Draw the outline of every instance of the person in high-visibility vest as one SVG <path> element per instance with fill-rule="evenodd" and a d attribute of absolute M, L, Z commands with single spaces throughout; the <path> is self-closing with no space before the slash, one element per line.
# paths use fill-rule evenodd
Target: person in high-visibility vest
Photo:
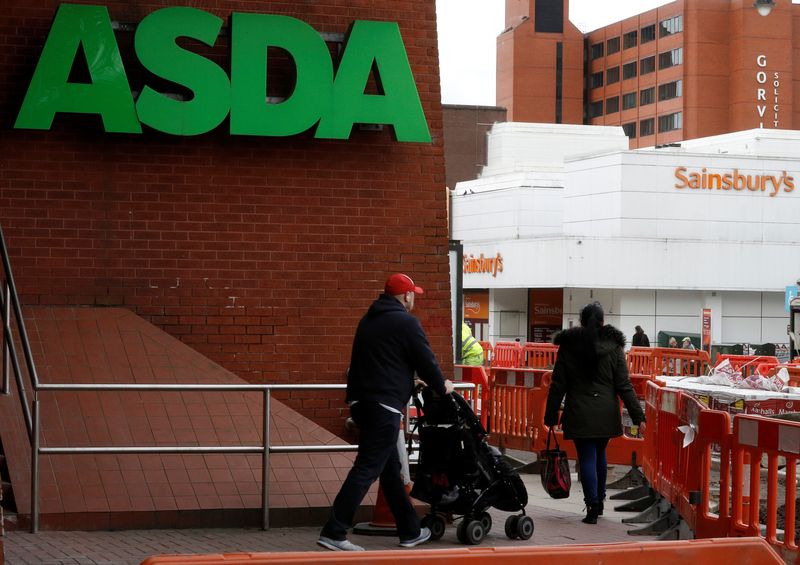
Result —
<path fill-rule="evenodd" d="M 462 364 L 466 365 L 475 366 L 483 365 L 484 359 L 484 354 L 483 349 L 479 342 L 473 337 L 469 327 L 465 322 L 462 322 Z"/>

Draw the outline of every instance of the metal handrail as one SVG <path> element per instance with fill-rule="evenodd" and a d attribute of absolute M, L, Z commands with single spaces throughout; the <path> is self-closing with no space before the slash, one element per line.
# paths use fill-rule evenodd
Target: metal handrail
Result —
<path fill-rule="evenodd" d="M 31 503 L 31 532 L 36 533 L 39 528 L 38 480 L 39 455 L 92 454 L 160 454 L 203 453 L 262 454 L 262 529 L 269 530 L 269 455 L 273 453 L 349 452 L 358 450 L 358 445 L 288 445 L 270 446 L 270 405 L 272 391 L 317 390 L 345 390 L 346 384 L 243 384 L 239 385 L 215 384 L 144 384 L 140 383 L 122 384 L 97 383 L 59 384 L 39 383 L 34 392 L 33 413 Z M 151 446 L 39 447 L 40 430 L 38 393 L 43 392 L 65 392 L 107 391 L 196 392 L 263 392 L 262 445 L 219 446 Z M 475 389 L 474 383 L 453 383 L 456 389 Z"/>
<path fill-rule="evenodd" d="M 0 309 L 2 313 L 2 394 L 10 394 L 9 363 L 13 369 L 31 449 L 31 534 L 39 531 L 39 455 L 90 454 L 152 454 L 203 453 L 262 454 L 262 529 L 269 529 L 269 453 L 337 452 L 357 451 L 358 445 L 292 445 L 270 446 L 270 409 L 271 391 L 314 390 L 343 390 L 347 386 L 343 384 L 249 384 L 237 385 L 215 384 L 150 384 L 134 383 L 126 384 L 96 383 L 62 384 L 40 383 L 34 362 L 2 230 L 0 226 L 0 253 L 6 280 L 0 293 Z M 150 446 L 40 447 L 40 406 L 39 393 L 61 391 L 120 391 L 183 392 L 261 392 L 263 397 L 262 445 L 219 446 Z M 11 330 L 11 310 L 12 306 L 31 383 L 33 399 L 30 408 Z M 473 383 L 456 383 L 456 389 L 474 389 Z"/>

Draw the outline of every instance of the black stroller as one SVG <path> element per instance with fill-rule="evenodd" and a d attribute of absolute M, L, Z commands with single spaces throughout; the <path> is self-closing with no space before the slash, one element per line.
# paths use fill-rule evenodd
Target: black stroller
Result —
<path fill-rule="evenodd" d="M 487 432 L 462 396 L 457 393 L 442 397 L 426 388 L 413 396 L 417 412 L 417 426 L 419 433 L 419 460 L 411 496 L 431 505 L 430 513 L 423 518 L 423 525 L 431 529 L 432 539 L 440 539 L 445 532 L 447 516 L 458 518 L 457 537 L 462 544 L 479 545 L 492 526 L 492 518 L 486 509 L 493 507 L 503 511 L 522 513 L 508 517 L 505 523 L 505 534 L 512 539 L 530 539 L 534 530 L 533 520 L 524 512 L 528 497 L 526 488 L 518 473 L 503 460 L 498 450 L 488 444 L 486 440 Z"/>

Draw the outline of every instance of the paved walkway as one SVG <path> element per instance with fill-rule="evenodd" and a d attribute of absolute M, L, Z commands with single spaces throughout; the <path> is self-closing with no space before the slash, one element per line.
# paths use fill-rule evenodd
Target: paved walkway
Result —
<path fill-rule="evenodd" d="M 35 534 L 20 531 L 6 532 L 5 545 L 6 563 L 10 565 L 45 564 L 138 564 L 147 557 L 164 554 L 209 554 L 247 552 L 326 551 L 315 545 L 319 528 L 278 528 L 267 531 L 235 529 L 146 530 L 80 532 L 76 531 L 65 532 L 45 531 Z M 494 525 L 481 545 L 488 547 L 531 545 L 589 544 L 652 540 L 652 537 L 631 537 L 626 533 L 630 526 L 620 523 L 620 519 L 632 514 L 615 512 L 611 506 L 625 501 L 608 501 L 606 512 L 596 525 L 587 525 L 580 522 L 584 514 L 581 488 L 574 475 L 571 497 L 563 500 L 551 500 L 542 489 L 539 475 L 523 475 L 529 494 L 529 504 L 526 510 L 534 518 L 535 528 L 533 537 L 529 541 L 509 540 L 504 533 L 504 522 L 508 513 L 492 510 Z M 385 549 L 398 549 L 396 538 L 352 535 L 350 539 L 370 550 Z M 449 525 L 443 539 L 419 547 L 434 549 L 439 548 L 462 547 L 457 540 L 455 527 Z"/>

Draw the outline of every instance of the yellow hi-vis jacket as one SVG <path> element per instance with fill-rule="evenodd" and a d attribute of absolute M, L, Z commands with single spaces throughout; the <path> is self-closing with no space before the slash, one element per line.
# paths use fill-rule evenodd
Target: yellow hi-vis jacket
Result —
<path fill-rule="evenodd" d="M 484 355 L 482 346 L 480 344 L 472 335 L 468 325 L 462 321 L 462 364 L 466 365 L 477 366 L 482 365 L 484 361 Z"/>

